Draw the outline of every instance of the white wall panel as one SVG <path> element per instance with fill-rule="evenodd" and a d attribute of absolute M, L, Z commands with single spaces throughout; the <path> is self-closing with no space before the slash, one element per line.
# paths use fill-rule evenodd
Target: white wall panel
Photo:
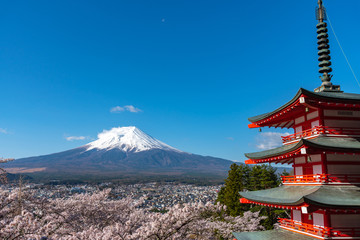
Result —
<path fill-rule="evenodd" d="M 310 120 L 319 116 L 319 115 L 318 111 L 317 111 L 307 114 L 307 120 Z"/>
<path fill-rule="evenodd" d="M 321 162 L 321 154 L 318 154 L 314 155 L 310 155 L 311 161 L 314 162 Z"/>
<path fill-rule="evenodd" d="M 322 165 L 318 164 L 319 165 L 313 165 L 313 174 L 322 174 L 323 173 L 322 170 Z"/>
<path fill-rule="evenodd" d="M 295 128 L 295 133 L 296 133 L 302 132 L 302 126 L 299 126 Z"/>
<path fill-rule="evenodd" d="M 294 221 L 298 221 L 301 222 L 301 211 L 299 210 L 293 210 L 293 219 Z"/>
<path fill-rule="evenodd" d="M 303 175 L 303 168 L 301 167 L 295 167 L 295 175 Z"/>
<path fill-rule="evenodd" d="M 317 213 L 313 213 L 313 224 L 317 226 L 324 226 L 324 214 Z"/>
<path fill-rule="evenodd" d="M 297 164 L 307 163 L 306 162 L 305 157 L 299 157 L 295 158 L 295 159 L 294 163 Z"/>
<path fill-rule="evenodd" d="M 305 116 L 302 116 L 295 119 L 295 125 L 296 125 L 305 121 Z"/>
<path fill-rule="evenodd" d="M 318 126 L 320 125 L 319 120 L 318 120 L 311 122 L 311 128 L 315 128 L 313 127 Z"/>

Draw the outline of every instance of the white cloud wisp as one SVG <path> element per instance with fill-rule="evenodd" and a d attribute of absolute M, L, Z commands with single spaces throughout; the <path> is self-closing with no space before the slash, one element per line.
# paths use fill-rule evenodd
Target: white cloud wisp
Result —
<path fill-rule="evenodd" d="M 256 140 L 257 142 L 256 146 L 257 148 L 262 150 L 266 150 L 274 148 L 279 147 L 282 145 L 282 141 L 281 136 L 287 136 L 291 134 L 287 132 L 286 133 L 274 132 L 262 132 L 257 138 Z"/>
<path fill-rule="evenodd" d="M 89 137 L 81 136 L 68 136 L 70 137 L 66 137 L 64 138 L 68 141 L 83 140 L 87 139 Z"/>
<path fill-rule="evenodd" d="M 8 134 L 8 131 L 6 129 L 0 128 L 0 133 L 7 134 Z"/>
<path fill-rule="evenodd" d="M 121 106 L 117 106 L 110 109 L 110 112 L 115 113 L 117 113 L 127 111 L 133 113 L 143 112 L 142 111 L 142 110 L 133 106 L 134 105 L 126 105 L 122 107 Z"/>

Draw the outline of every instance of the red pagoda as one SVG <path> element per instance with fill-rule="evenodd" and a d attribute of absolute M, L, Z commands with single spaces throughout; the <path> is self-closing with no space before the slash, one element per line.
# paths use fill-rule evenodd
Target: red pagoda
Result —
<path fill-rule="evenodd" d="M 294 134 L 282 137 L 283 146 L 274 149 L 258 152 L 245 154 L 248 159 L 245 164 L 257 164 L 268 163 L 293 164 L 294 176 L 282 176 L 282 185 L 276 188 L 258 191 L 242 192 L 239 202 L 291 210 L 291 219 L 279 219 L 280 229 L 270 231 L 234 233 L 235 239 L 239 240 L 266 239 L 295 239 L 360 239 L 360 94 L 351 94 L 340 91 L 340 86 L 331 84 L 331 64 L 326 19 L 326 13 L 321 0 L 318 0 L 317 14 L 317 31 L 319 62 L 322 84 L 312 92 L 301 88 L 291 100 L 274 111 L 250 118 L 249 128 L 273 127 L 278 128 L 294 128 Z"/>

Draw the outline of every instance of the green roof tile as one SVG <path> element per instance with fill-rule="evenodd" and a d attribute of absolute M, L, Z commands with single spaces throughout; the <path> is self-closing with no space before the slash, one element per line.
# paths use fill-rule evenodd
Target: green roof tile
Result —
<path fill-rule="evenodd" d="M 343 207 L 351 207 L 360 208 L 360 187 L 356 186 L 323 186 L 318 190 L 305 197 L 307 202 L 319 203 L 324 206 L 336 206 L 340 208 Z"/>
<path fill-rule="evenodd" d="M 280 147 L 267 150 L 258 152 L 249 153 L 245 153 L 245 156 L 250 159 L 260 159 L 267 158 L 280 155 L 284 153 L 290 152 L 297 149 L 303 145 L 303 142 L 299 141 L 301 142 L 299 142 L 295 144 L 284 145 Z"/>
<path fill-rule="evenodd" d="M 275 113 L 282 110 L 293 103 L 303 94 L 320 100 L 337 101 L 351 103 L 359 103 L 360 101 L 360 94 L 356 94 L 339 92 L 314 92 L 301 88 L 300 88 L 294 97 L 288 102 L 282 106 L 271 112 L 266 113 L 252 117 L 251 117 L 247 119 L 251 122 L 256 122 L 262 120 Z"/>
<path fill-rule="evenodd" d="M 332 137 L 317 137 L 317 138 L 306 140 L 308 139 L 304 139 L 305 144 L 310 146 L 319 147 L 327 149 L 342 149 L 354 151 L 360 151 L 360 139 L 358 138 L 352 138 Z"/>
<path fill-rule="evenodd" d="M 240 195 L 249 200 L 262 203 L 276 204 L 290 206 L 300 205 L 305 202 L 321 206 L 344 208 L 360 208 L 360 187 L 356 186 L 331 186 L 327 185 L 315 186 L 306 186 L 284 185 L 279 187 L 265 190 L 244 192 L 240 192 Z"/>
<path fill-rule="evenodd" d="M 305 202 L 303 197 L 312 193 L 318 190 L 321 186 L 280 186 L 280 187 L 269 189 L 257 191 L 240 192 L 241 196 L 249 200 L 264 203 L 279 204 L 291 206 L 299 205 Z"/>
<path fill-rule="evenodd" d="M 353 138 L 331 137 L 318 137 L 313 139 L 301 139 L 299 142 L 287 145 L 284 145 L 280 147 L 264 151 L 251 153 L 245 153 L 245 156 L 251 159 L 262 159 L 281 155 L 295 150 L 299 148 L 304 145 L 322 149 L 339 150 L 345 151 L 360 152 L 360 138 Z"/>
<path fill-rule="evenodd" d="M 291 232 L 286 230 L 279 229 L 277 230 L 264 231 L 256 232 L 243 232 L 233 233 L 234 237 L 238 240 L 270 240 L 274 239 L 279 240 L 294 240 L 292 239 L 301 240 L 312 240 L 315 238 L 308 236 L 307 236 L 300 234 Z"/>

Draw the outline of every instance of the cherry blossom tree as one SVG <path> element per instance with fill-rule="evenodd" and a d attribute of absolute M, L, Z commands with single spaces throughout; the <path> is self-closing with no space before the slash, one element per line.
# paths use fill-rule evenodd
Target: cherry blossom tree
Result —
<path fill-rule="evenodd" d="M 241 217 L 232 217 L 225 214 L 225 207 L 219 204 L 215 205 L 211 203 L 195 203 L 178 205 L 171 207 L 164 213 L 156 213 L 140 207 L 143 199 L 136 201 L 130 198 L 112 200 L 108 198 L 109 189 L 92 194 L 78 194 L 67 198 L 49 199 L 42 197 L 38 197 L 29 189 L 24 188 L 9 190 L 0 188 L 0 239 L 13 240 L 17 239 L 48 240 L 52 239 L 69 240 L 95 239 L 100 240 L 120 240 L 145 239 L 154 240 L 197 239 L 232 239 L 231 232 L 236 231 L 254 231 L 263 229 L 259 222 L 265 217 L 259 217 L 258 213 L 247 212 Z"/>

